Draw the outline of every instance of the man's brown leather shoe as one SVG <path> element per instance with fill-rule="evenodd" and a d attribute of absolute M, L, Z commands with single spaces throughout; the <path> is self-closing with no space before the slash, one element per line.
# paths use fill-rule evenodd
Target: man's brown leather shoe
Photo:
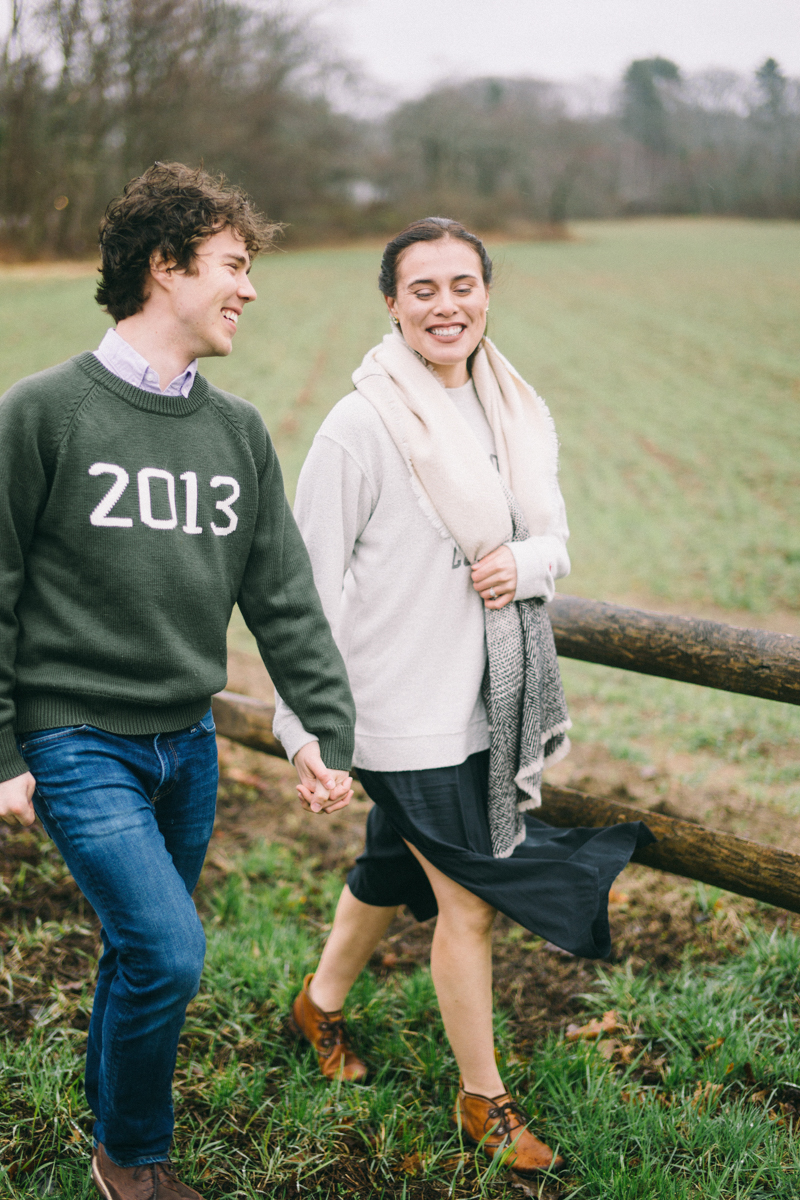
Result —
<path fill-rule="evenodd" d="M 349 1046 L 341 1011 L 329 1013 L 323 1011 L 312 1001 L 307 989 L 314 974 L 310 974 L 305 977 L 302 990 L 295 999 L 292 1008 L 292 1016 L 295 1029 L 305 1037 L 317 1051 L 320 1069 L 326 1078 L 354 1082 L 362 1081 L 368 1073 L 368 1068 L 358 1058 Z"/>
<path fill-rule="evenodd" d="M 469 1093 L 460 1086 L 454 1108 L 453 1119 L 456 1125 L 460 1125 L 466 1137 L 477 1145 L 486 1136 L 483 1147 L 490 1158 L 512 1146 L 506 1165 L 519 1175 L 534 1176 L 547 1171 L 558 1172 L 565 1166 L 564 1158 L 554 1155 L 551 1148 L 536 1138 L 526 1127 L 527 1118 L 524 1112 L 508 1093 L 491 1098 Z"/>
<path fill-rule="evenodd" d="M 180 1200 L 203 1200 L 199 1193 L 178 1180 L 167 1161 L 130 1167 L 120 1167 L 109 1158 L 102 1144 L 92 1151 L 92 1179 L 97 1189 L 106 1200 Z"/>

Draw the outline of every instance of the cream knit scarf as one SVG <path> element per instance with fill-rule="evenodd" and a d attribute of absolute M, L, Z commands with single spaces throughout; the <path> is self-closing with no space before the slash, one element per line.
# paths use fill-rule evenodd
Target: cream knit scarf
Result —
<path fill-rule="evenodd" d="M 545 532 L 558 503 L 557 438 L 547 406 L 485 337 L 474 359 L 472 377 L 497 445 L 499 475 L 468 425 L 436 377 L 396 331 L 369 352 L 352 377 L 357 390 L 374 405 L 409 468 L 411 484 L 423 509 L 442 537 L 452 537 L 471 563 L 505 543 Z M 569 752 L 567 713 L 550 622 L 541 600 L 524 600 L 485 613 L 488 667 L 483 689 L 491 728 L 491 746 L 488 814 L 494 856 L 507 858 L 526 835 L 522 812 L 541 803 L 540 782 L 543 767 Z"/>
<path fill-rule="evenodd" d="M 505 359 L 488 338 L 484 338 L 474 360 L 472 378 L 495 439 L 499 466 L 499 475 L 435 375 L 397 332 L 392 332 L 367 354 L 352 378 L 357 390 L 375 406 L 409 467 L 418 497 L 425 497 L 443 525 L 442 536 L 452 536 L 471 563 L 512 539 L 512 523 L 502 481 L 517 498 L 531 535 L 543 533 L 557 502 L 557 440 L 553 421 L 544 402 Z"/>

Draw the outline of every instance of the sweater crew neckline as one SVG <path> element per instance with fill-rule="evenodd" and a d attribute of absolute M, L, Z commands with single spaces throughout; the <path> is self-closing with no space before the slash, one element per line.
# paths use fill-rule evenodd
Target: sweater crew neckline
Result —
<path fill-rule="evenodd" d="M 148 392 L 124 381 L 104 367 L 92 351 L 86 351 L 72 359 L 91 379 L 129 404 L 140 410 L 163 416 L 181 417 L 190 415 L 202 407 L 209 398 L 208 382 L 198 372 L 188 396 Z"/>
<path fill-rule="evenodd" d="M 449 397 L 454 400 L 470 399 L 477 396 L 477 390 L 471 376 L 467 383 L 454 388 L 447 388 L 445 389 Z"/>

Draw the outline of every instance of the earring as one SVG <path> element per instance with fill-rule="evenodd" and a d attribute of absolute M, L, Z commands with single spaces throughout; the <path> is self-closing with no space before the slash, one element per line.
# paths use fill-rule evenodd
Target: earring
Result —
<path fill-rule="evenodd" d="M 399 320 L 396 316 L 392 315 L 391 316 L 392 323 L 396 326 L 399 326 L 400 324 Z"/>

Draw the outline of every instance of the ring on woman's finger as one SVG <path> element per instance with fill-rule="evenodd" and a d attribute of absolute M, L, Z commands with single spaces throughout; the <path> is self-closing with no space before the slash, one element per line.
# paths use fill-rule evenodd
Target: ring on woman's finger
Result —
<path fill-rule="evenodd" d="M 489 591 L 489 593 L 491 600 L 495 600 L 497 599 L 497 595 L 495 590 L 492 586 Z"/>

